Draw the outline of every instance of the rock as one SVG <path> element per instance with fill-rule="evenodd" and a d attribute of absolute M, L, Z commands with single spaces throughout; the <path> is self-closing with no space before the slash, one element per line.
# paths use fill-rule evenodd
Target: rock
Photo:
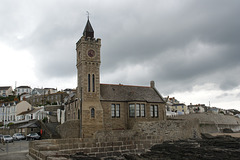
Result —
<path fill-rule="evenodd" d="M 232 129 L 228 128 L 224 128 L 223 131 L 223 133 L 234 133 Z"/>

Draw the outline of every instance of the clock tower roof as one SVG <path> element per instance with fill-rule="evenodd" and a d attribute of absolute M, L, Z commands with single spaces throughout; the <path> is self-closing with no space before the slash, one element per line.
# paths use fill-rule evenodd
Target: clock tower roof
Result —
<path fill-rule="evenodd" d="M 88 37 L 93 38 L 94 36 L 94 31 L 89 20 L 88 18 L 88 20 L 85 27 L 83 34 L 84 37 L 85 35 L 86 39 Z"/>

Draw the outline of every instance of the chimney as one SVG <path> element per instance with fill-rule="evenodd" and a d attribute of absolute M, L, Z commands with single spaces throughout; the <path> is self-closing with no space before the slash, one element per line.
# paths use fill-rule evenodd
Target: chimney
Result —
<path fill-rule="evenodd" d="M 150 86 L 151 88 L 155 88 L 155 82 L 154 81 L 150 81 Z"/>

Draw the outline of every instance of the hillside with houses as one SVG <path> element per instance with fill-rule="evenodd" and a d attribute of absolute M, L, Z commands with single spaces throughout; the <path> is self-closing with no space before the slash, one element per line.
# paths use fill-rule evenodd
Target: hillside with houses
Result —
<path fill-rule="evenodd" d="M 76 89 L 67 89 L 58 91 L 56 88 L 32 88 L 29 86 L 21 86 L 17 87 L 13 90 L 11 86 L 0 86 L 0 123 L 1 129 L 12 129 L 10 133 L 20 132 L 26 135 L 31 132 L 35 132 L 39 133 L 42 132 L 41 129 L 45 129 L 48 134 L 52 134 L 51 131 L 56 133 L 56 127 L 62 124 L 67 120 L 76 119 L 76 118 L 66 115 L 68 112 L 68 108 L 71 107 L 72 103 L 75 103 L 76 97 Z M 205 104 L 191 104 L 187 105 L 181 102 L 174 97 L 171 98 L 168 97 L 164 98 L 165 102 L 166 117 L 168 119 L 180 117 L 191 117 L 188 115 L 192 115 L 202 113 L 211 113 L 217 115 L 225 115 L 234 116 L 239 118 L 240 112 L 234 109 L 228 110 L 223 109 L 215 107 L 206 106 Z M 47 128 L 51 123 L 54 124 L 54 129 Z M 33 123 L 38 124 L 31 128 Z M 78 117 L 77 111 L 74 116 Z M 44 122 L 40 124 L 37 121 Z M 25 128 L 21 127 L 25 125 Z"/>

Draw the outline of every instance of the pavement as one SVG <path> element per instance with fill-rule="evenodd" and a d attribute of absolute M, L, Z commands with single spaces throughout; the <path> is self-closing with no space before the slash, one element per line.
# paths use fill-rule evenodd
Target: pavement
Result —
<path fill-rule="evenodd" d="M 28 155 L 28 148 L 29 150 L 28 146 L 29 142 L 24 140 L 22 141 L 15 141 L 12 143 L 6 143 L 4 144 L 0 143 L 0 160 L 28 160 L 30 159 Z"/>

